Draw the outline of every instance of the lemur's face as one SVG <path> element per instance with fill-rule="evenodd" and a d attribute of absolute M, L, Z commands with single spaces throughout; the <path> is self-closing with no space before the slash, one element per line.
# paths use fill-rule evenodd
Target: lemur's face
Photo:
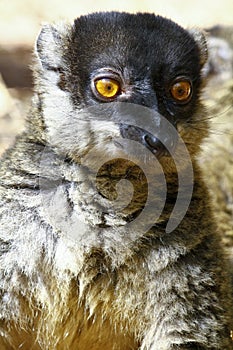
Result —
<path fill-rule="evenodd" d="M 201 82 L 201 69 L 206 57 L 206 49 L 202 42 L 198 44 L 191 34 L 167 19 L 146 14 L 135 15 L 111 13 L 112 14 L 96 14 L 77 19 L 73 25 L 65 28 L 44 27 L 36 45 L 41 64 L 40 70 L 44 108 L 44 118 L 49 140 L 59 151 L 75 159 L 81 158 L 95 147 L 97 157 L 104 152 L 114 155 L 117 151 L 117 140 L 124 139 L 137 142 L 148 150 L 151 154 L 160 157 L 167 156 L 170 151 L 175 149 L 177 141 L 177 130 L 186 143 L 191 153 L 195 153 L 205 132 L 206 126 L 199 113 L 199 97 Z M 123 150 L 127 153 L 127 144 L 119 143 Z"/>

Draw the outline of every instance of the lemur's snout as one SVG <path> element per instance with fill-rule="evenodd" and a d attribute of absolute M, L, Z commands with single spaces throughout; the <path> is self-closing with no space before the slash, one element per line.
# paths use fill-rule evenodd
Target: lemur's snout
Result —
<path fill-rule="evenodd" d="M 149 133 L 143 133 L 142 136 L 143 144 L 153 153 L 158 156 L 161 155 L 162 155 L 167 151 L 165 147 L 161 141 L 155 136 Z"/>
<path fill-rule="evenodd" d="M 166 135 L 161 135 L 161 139 L 148 131 L 136 126 L 125 124 L 120 124 L 120 131 L 123 138 L 125 138 L 139 142 L 146 147 L 157 157 L 168 156 L 175 149 L 177 142 L 176 138 L 172 135 L 170 136 Z"/>

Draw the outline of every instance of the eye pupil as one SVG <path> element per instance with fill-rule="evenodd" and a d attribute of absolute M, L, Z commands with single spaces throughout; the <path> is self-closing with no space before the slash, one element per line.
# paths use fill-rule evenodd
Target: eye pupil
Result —
<path fill-rule="evenodd" d="M 182 89 L 182 88 L 178 88 L 180 89 L 177 89 L 177 92 L 179 96 L 183 96 L 181 95 L 185 94 L 185 90 Z"/>

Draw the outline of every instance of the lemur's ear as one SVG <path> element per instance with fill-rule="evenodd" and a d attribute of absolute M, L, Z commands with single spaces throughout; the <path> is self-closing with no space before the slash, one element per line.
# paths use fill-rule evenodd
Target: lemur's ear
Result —
<path fill-rule="evenodd" d="M 35 50 L 36 54 L 40 61 L 43 69 L 56 71 L 61 67 L 64 49 L 64 44 L 66 41 L 64 37 L 67 35 L 68 29 L 68 25 L 65 23 L 61 23 L 57 25 L 44 24 L 42 28 L 36 42 Z"/>
<path fill-rule="evenodd" d="M 204 32 L 202 30 L 194 28 L 195 29 L 190 29 L 189 32 L 192 36 L 197 44 L 199 48 L 200 54 L 200 63 L 202 67 L 206 62 L 208 58 L 208 48 L 206 36 Z"/>

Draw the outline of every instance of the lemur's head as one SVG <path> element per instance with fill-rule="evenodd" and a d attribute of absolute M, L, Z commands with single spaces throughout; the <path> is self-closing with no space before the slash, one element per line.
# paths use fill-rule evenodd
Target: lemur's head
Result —
<path fill-rule="evenodd" d="M 154 209 L 162 207 L 166 203 L 164 213 L 159 220 L 166 221 L 172 209 L 174 214 L 175 222 L 179 222 L 185 214 L 191 199 L 193 182 L 192 161 L 199 148 L 202 139 L 207 133 L 206 119 L 202 117 L 202 111 L 199 99 L 202 83 L 202 68 L 207 58 L 206 43 L 203 34 L 198 31 L 188 32 L 170 20 L 150 14 L 112 13 L 98 13 L 78 18 L 72 25 L 44 26 L 37 41 L 36 48 L 37 61 L 35 74 L 36 80 L 36 91 L 38 96 L 45 143 L 61 158 L 64 157 L 70 170 L 73 166 L 72 185 L 76 186 L 83 181 L 87 182 L 87 195 L 91 196 L 85 203 L 82 215 L 86 217 L 90 214 L 91 222 L 100 222 L 102 227 L 122 225 L 122 221 L 131 222 L 138 216 L 135 226 L 156 222 Z M 69 200 L 80 208 L 80 194 L 78 189 Z M 181 199 L 173 209 L 179 185 Z M 166 202 L 166 187 L 167 183 L 171 197 Z M 81 172 L 85 173 L 84 179 L 75 179 Z M 123 179 L 124 183 L 120 190 L 117 182 Z M 94 182 L 98 191 L 92 190 Z M 144 220 L 139 214 L 143 211 Z"/>
<path fill-rule="evenodd" d="M 117 156 L 117 149 L 127 152 L 127 143 L 121 143 L 120 139 L 133 140 L 146 148 L 152 156 L 164 157 L 176 147 L 178 134 L 183 138 L 191 154 L 197 152 L 201 139 L 206 135 L 207 125 L 201 114 L 199 98 L 202 81 L 201 70 L 207 58 L 206 43 L 203 34 L 197 31 L 188 32 L 170 20 L 151 14 L 132 14 L 111 12 L 93 14 L 76 19 L 73 25 L 44 26 L 39 36 L 36 46 L 38 60 L 37 69 L 37 89 L 41 101 L 47 141 L 63 154 L 77 160 L 84 156 L 94 147 L 98 158 L 104 152 Z"/>

